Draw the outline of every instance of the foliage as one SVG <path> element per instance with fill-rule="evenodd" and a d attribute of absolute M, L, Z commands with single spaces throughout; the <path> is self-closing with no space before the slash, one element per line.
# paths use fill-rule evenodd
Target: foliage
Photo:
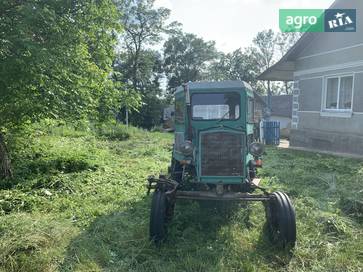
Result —
<path fill-rule="evenodd" d="M 274 35 L 276 36 L 275 38 L 276 48 L 278 49 L 278 53 L 281 55 L 277 57 L 279 57 L 282 58 L 290 49 L 301 37 L 303 33 L 297 32 L 279 32 Z"/>
<path fill-rule="evenodd" d="M 164 44 L 164 68 L 166 76 L 168 80 L 168 89 L 172 90 L 186 82 L 201 80 L 206 72 L 207 64 L 217 58 L 217 52 L 214 41 L 205 41 L 193 34 L 189 33 L 177 32 L 169 38 Z"/>
<path fill-rule="evenodd" d="M 113 48 L 115 44 L 115 31 L 120 30 L 120 26 L 117 20 L 118 14 L 114 4 L 111 0 L 94 1 L 85 1 L 81 4 L 66 0 L 58 1 L 2 1 L 2 14 L 0 21 L 1 42 L 0 61 L 1 65 L 0 74 L 0 123 L 5 127 L 16 125 L 46 117 L 76 117 L 95 114 L 100 97 L 106 96 L 113 91 L 112 81 L 107 80 L 113 58 Z"/>
<path fill-rule="evenodd" d="M 241 80 L 249 83 L 252 85 L 256 85 L 257 79 L 258 74 L 255 72 L 259 70 L 259 68 L 253 57 L 240 49 L 231 52 L 226 54 L 221 53 L 217 61 L 213 62 L 208 68 L 208 73 L 207 78 L 210 80 Z"/>
<path fill-rule="evenodd" d="M 301 36 L 296 33 L 277 33 L 270 29 L 259 32 L 255 37 L 251 46 L 244 49 L 238 49 L 228 54 L 219 53 L 217 58 L 214 61 L 207 65 L 207 73 L 204 79 L 213 80 L 242 80 L 247 82 L 252 86 L 254 90 L 261 94 L 266 94 L 268 85 L 258 80 L 257 77 L 264 71 L 273 65 L 278 59 L 284 55 L 297 40 Z M 278 82 L 269 82 L 272 93 L 279 94 L 283 92 L 290 93 L 291 91 L 292 84 L 289 83 L 284 85 Z"/>
<path fill-rule="evenodd" d="M 137 124 L 137 126 L 150 130 L 152 128 L 160 125 L 163 111 L 168 105 L 167 100 L 154 95 L 152 94 L 146 94 L 144 97 L 145 102 L 138 112 L 130 114 L 130 120 L 132 124 Z"/>
<path fill-rule="evenodd" d="M 143 69 L 143 65 L 142 61 L 149 61 L 150 57 L 145 50 L 150 46 L 154 45 L 160 41 L 162 34 L 168 31 L 168 26 L 165 22 L 170 14 L 170 10 L 163 8 L 154 8 L 154 0 L 124 0 L 119 3 L 119 8 L 123 14 L 121 19 L 125 31 L 122 36 L 122 53 L 127 64 L 127 66 L 123 66 L 126 78 L 130 80 L 134 89 L 139 90 L 144 82 L 140 78 L 143 73 L 138 69 Z"/>
<path fill-rule="evenodd" d="M 160 53 L 149 48 L 161 42 L 162 36 L 167 33 L 178 24 L 165 24 L 170 14 L 170 10 L 163 8 L 154 8 L 154 0 L 123 0 L 118 3 L 118 7 L 122 13 L 121 20 L 125 30 L 121 37 L 121 49 L 114 64 L 114 70 L 118 72 L 120 76 L 115 79 L 128 85 L 128 88 L 134 92 L 139 93 L 142 102 L 137 112 L 131 111 L 130 121 L 135 125 L 146 128 L 150 128 L 155 125 L 159 124 L 162 101 L 157 101 L 161 93 L 160 82 L 163 73 L 161 65 L 162 62 Z M 127 105 L 121 105 L 126 110 L 118 115 L 119 119 L 126 119 L 125 113 L 129 114 L 130 107 Z"/>
<path fill-rule="evenodd" d="M 148 175 L 166 171 L 170 158 L 172 134 L 152 133 L 134 128 L 120 128 L 131 133 L 126 141 L 108 140 L 99 129 L 77 124 L 72 127 L 49 123 L 35 127 L 37 135 L 32 142 L 15 153 L 17 165 L 15 173 L 19 185 L 0 191 L 0 271 L 192 271 L 358 271 L 362 266 L 361 253 L 363 249 L 362 214 L 348 206 L 345 200 L 358 201 L 362 199 L 361 184 L 363 169 L 362 161 L 268 147 L 264 162 L 264 168 L 260 171 L 262 186 L 285 191 L 292 197 L 297 213 L 298 243 L 292 255 L 276 250 L 264 234 L 264 209 L 260 203 L 239 206 L 235 212 L 220 213 L 218 209 L 205 207 L 196 202 L 177 202 L 175 217 L 170 226 L 169 238 L 161 248 L 155 248 L 148 240 L 148 224 L 150 204 L 150 197 L 146 197 L 144 184 Z M 55 169 L 53 164 L 49 164 L 49 171 L 29 171 L 27 165 L 59 160 L 70 161 L 75 159 L 85 162 L 90 168 L 77 168 L 72 172 Z M 110 123 L 109 128 L 103 124 L 103 131 L 113 130 L 115 125 Z"/>
<path fill-rule="evenodd" d="M 269 30 L 265 30 L 257 33 L 256 37 L 253 40 L 253 48 L 251 48 L 252 51 L 255 55 L 255 57 L 260 67 L 260 69 L 265 70 L 269 68 L 272 64 L 274 60 L 275 50 L 275 33 L 270 28 Z"/>
<path fill-rule="evenodd" d="M 138 89 L 135 93 L 140 95 L 140 105 L 137 109 L 130 112 L 129 118 L 131 123 L 137 126 L 149 129 L 161 123 L 160 122 L 161 113 L 164 107 L 164 102 L 162 98 L 160 98 L 161 94 L 160 82 L 162 75 L 162 68 L 161 66 L 162 62 L 160 54 L 158 52 L 151 50 L 144 50 L 140 52 L 139 67 L 137 71 L 138 85 Z M 131 64 L 127 54 L 124 53 L 119 55 L 115 64 L 115 70 L 120 71 L 121 77 L 119 79 L 126 83 L 131 76 L 130 71 Z M 123 121 L 125 117 L 123 112 L 119 114 L 119 118 Z"/>
<path fill-rule="evenodd" d="M 122 14 L 121 19 L 125 31 L 121 36 L 121 50 L 115 65 L 115 70 L 120 72 L 122 76 L 121 80 L 126 83 L 131 83 L 133 89 L 143 93 L 147 92 L 150 83 L 153 87 L 158 80 L 160 71 L 160 55 L 149 48 L 159 42 L 163 33 L 167 33 L 169 25 L 165 23 L 170 14 L 170 10 L 163 8 L 154 8 L 154 0 L 123 0 L 117 3 Z"/>
<path fill-rule="evenodd" d="M 292 33 L 275 33 L 273 30 L 269 29 L 257 33 L 257 34 L 253 40 L 253 44 L 246 49 L 247 53 L 254 60 L 252 61 L 256 64 L 255 71 L 260 74 L 269 68 L 279 60 L 291 47 L 300 38 L 300 34 L 295 33 L 291 32 Z M 285 83 L 285 85 L 281 84 L 281 82 L 272 82 L 268 81 L 267 84 L 260 81 L 257 81 L 253 86 L 260 94 L 266 93 L 269 88 L 271 92 L 275 94 L 279 94 L 283 92 L 287 94 L 291 93 L 292 87 L 292 83 Z"/>

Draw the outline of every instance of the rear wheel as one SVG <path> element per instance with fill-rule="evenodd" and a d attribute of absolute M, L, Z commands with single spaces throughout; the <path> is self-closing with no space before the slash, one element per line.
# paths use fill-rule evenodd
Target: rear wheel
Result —
<path fill-rule="evenodd" d="M 156 190 L 153 195 L 152 203 L 151 207 L 150 222 L 149 228 L 150 236 L 150 240 L 154 241 L 157 244 L 159 244 L 165 239 L 166 235 L 167 207 L 167 202 L 165 192 L 164 192 L 160 190 Z"/>
<path fill-rule="evenodd" d="M 296 224 L 295 211 L 290 199 L 285 193 L 279 192 L 275 192 L 270 195 L 271 199 L 269 201 L 266 206 L 266 215 L 269 234 L 270 238 L 272 242 L 280 245 L 284 248 L 292 248 L 295 246 L 296 238 Z"/>

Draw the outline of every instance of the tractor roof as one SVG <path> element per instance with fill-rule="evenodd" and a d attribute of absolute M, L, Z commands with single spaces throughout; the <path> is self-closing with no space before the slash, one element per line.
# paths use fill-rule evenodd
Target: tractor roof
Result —
<path fill-rule="evenodd" d="M 251 86 L 247 83 L 243 81 L 235 80 L 229 80 L 227 81 L 212 81 L 188 82 L 189 88 L 191 90 L 202 90 L 202 89 L 206 90 L 211 89 L 209 90 L 213 90 L 224 89 L 222 90 L 231 89 L 246 89 L 252 91 L 252 90 Z M 183 87 L 181 86 L 177 88 L 176 92 L 183 91 Z"/>

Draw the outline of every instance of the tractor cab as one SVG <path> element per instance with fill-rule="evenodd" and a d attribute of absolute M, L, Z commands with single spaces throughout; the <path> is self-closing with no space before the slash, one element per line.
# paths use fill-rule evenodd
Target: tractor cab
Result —
<path fill-rule="evenodd" d="M 178 88 L 175 94 L 175 138 L 171 171 L 178 182 L 183 178 L 182 171 L 195 173 L 189 177 L 190 181 L 212 184 L 222 183 L 227 184 L 242 184 L 246 178 L 250 178 L 251 162 L 255 159 L 249 150 L 254 138 L 254 102 L 253 91 L 249 84 L 239 81 L 223 81 L 221 82 L 206 82 L 188 83 Z"/>

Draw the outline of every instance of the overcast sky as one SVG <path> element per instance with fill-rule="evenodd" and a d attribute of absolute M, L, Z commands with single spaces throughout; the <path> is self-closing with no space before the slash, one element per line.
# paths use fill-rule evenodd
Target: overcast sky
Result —
<path fill-rule="evenodd" d="M 229 52 L 241 47 L 242 48 L 249 46 L 258 31 L 271 28 L 278 32 L 279 8 L 304 8 L 309 9 L 313 8 L 322 9 L 328 8 L 334 0 L 156 0 L 156 5 L 166 7 L 171 10 L 171 20 L 175 20 L 183 24 L 184 31 L 194 33 L 202 37 L 207 40 L 215 40 L 217 44 L 217 48 L 225 52 Z"/>

